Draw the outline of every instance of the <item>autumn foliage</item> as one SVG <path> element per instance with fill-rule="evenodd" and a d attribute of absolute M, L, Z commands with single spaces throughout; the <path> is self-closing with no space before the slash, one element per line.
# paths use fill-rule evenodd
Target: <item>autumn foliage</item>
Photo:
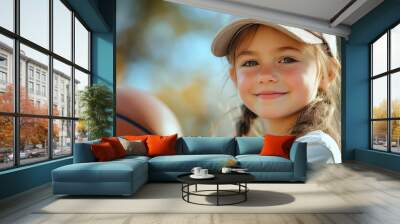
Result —
<path fill-rule="evenodd" d="M 41 144 L 43 145 L 47 143 L 48 135 L 48 119 L 46 118 L 20 117 L 20 148 L 24 149 L 26 145 L 34 145 Z M 48 103 L 43 103 L 39 105 L 34 105 L 33 101 L 30 100 L 25 88 L 21 86 L 20 91 L 20 108 L 21 114 L 48 115 Z M 13 148 L 13 116 L 0 116 L 0 148 Z M 5 92 L 0 94 L 0 111 L 5 112 L 13 112 L 14 103 L 13 90 L 13 85 L 8 85 Z M 59 127 L 55 124 L 53 127 L 53 138 L 57 138 L 59 134 Z M 55 110 L 55 114 L 59 114 L 59 110 Z"/>
<path fill-rule="evenodd" d="M 373 128 L 374 138 L 385 139 L 386 139 L 387 133 L 387 121 L 375 121 L 373 125 Z M 374 107 L 373 110 L 373 118 L 386 118 L 388 117 L 387 106 L 387 101 L 385 100 L 381 101 L 379 105 Z M 391 130 L 392 128 L 391 135 L 392 141 L 397 141 L 400 137 L 400 122 L 396 120 L 392 121 L 391 122 Z M 400 116 L 400 101 L 397 99 L 393 99 L 391 105 L 391 117 L 399 118 Z"/>

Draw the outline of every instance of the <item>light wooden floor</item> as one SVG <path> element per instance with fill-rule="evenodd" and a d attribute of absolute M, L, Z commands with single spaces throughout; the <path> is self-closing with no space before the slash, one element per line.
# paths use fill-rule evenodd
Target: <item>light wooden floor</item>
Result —
<path fill-rule="evenodd" d="M 0 223 L 27 223 L 31 224 L 68 223 L 85 223 L 126 224 L 130 223 L 145 224 L 165 224 L 194 223 L 205 224 L 209 223 L 213 224 L 226 223 L 232 224 L 243 223 L 249 224 L 256 223 L 302 223 L 306 224 L 319 223 L 359 223 L 400 224 L 400 174 L 369 166 L 358 163 L 346 163 L 344 164 L 327 166 L 322 170 L 310 172 L 308 182 L 320 184 L 347 201 L 363 201 L 370 205 L 364 208 L 362 213 L 354 214 L 237 214 L 118 214 L 40 214 L 32 213 L 35 209 L 48 203 L 54 200 L 49 185 L 45 185 L 32 190 L 7 199 L 0 202 Z"/>

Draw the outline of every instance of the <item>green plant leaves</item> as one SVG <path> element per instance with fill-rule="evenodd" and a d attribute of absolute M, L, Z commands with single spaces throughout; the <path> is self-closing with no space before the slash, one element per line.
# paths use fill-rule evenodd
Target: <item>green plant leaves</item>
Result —
<path fill-rule="evenodd" d="M 88 128 L 89 134 L 89 139 L 95 139 L 103 137 L 110 136 L 109 130 L 112 124 L 113 106 L 113 97 L 112 93 L 108 87 L 102 84 L 95 84 L 87 87 L 80 93 L 80 107 L 83 109 L 81 118 L 86 122 Z"/>

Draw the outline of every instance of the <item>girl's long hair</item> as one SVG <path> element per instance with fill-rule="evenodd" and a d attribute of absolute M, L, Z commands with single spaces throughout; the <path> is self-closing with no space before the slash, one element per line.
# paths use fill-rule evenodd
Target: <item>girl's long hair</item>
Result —
<path fill-rule="evenodd" d="M 323 45 L 314 45 L 308 44 L 307 50 L 311 50 L 316 59 L 318 71 L 317 81 L 318 81 L 322 78 L 334 77 L 327 89 L 318 89 L 317 95 L 315 99 L 301 110 L 295 124 L 290 131 L 291 134 L 299 137 L 313 130 L 321 130 L 330 135 L 338 144 L 340 149 L 341 140 L 340 137 L 340 123 L 341 119 L 340 112 L 340 75 L 341 67 L 337 58 L 328 55 L 325 51 Z M 236 61 L 236 51 L 240 44 L 249 44 L 252 39 L 255 35 L 260 25 L 258 24 L 254 24 L 242 30 L 230 43 L 228 52 L 227 59 L 231 66 L 235 66 Z M 249 134 L 257 115 L 243 104 L 240 107 L 241 111 L 241 115 L 236 122 L 236 136 L 245 136 Z"/>

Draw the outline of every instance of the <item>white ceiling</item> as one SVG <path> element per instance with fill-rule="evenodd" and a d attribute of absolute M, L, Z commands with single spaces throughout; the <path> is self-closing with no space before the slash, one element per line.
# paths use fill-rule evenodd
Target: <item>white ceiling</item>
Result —
<path fill-rule="evenodd" d="M 267 20 L 273 22 L 291 26 L 299 27 L 340 36 L 347 38 L 351 31 L 351 25 L 357 21 L 378 5 L 384 0 L 167 0 L 167 1 L 179 3 L 220 12 L 232 14 L 241 17 L 250 17 Z"/>
<path fill-rule="evenodd" d="M 249 1 L 237 0 L 225 0 L 228 2 L 242 3 L 244 4 L 270 9 L 274 9 L 279 11 L 291 13 L 325 20 L 329 21 L 332 17 L 350 2 L 352 0 L 289 0 L 253 0 Z"/>

